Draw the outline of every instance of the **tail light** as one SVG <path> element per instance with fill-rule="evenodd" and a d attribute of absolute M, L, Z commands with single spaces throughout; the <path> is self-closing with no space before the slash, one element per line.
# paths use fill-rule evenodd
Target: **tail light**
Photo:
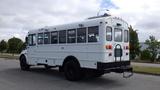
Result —
<path fill-rule="evenodd" d="M 106 47 L 105 45 L 106 49 L 112 49 L 112 45 L 106 45 Z"/>

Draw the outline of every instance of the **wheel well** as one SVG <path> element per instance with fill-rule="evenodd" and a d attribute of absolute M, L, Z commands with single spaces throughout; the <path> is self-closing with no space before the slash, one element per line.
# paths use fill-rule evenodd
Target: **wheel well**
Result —
<path fill-rule="evenodd" d="M 25 57 L 26 58 L 24 54 L 22 54 L 21 56 L 20 54 L 19 60 L 23 57 Z"/>
<path fill-rule="evenodd" d="M 72 61 L 76 62 L 80 67 L 80 64 L 77 58 L 73 56 L 67 56 L 64 60 L 62 66 L 63 69 L 65 63 L 72 60 Z"/>

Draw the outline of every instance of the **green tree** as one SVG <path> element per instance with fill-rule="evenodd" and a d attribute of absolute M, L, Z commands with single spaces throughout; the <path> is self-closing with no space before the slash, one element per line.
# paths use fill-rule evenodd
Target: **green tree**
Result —
<path fill-rule="evenodd" d="M 14 55 L 16 53 L 20 53 L 21 49 L 22 49 L 23 41 L 21 39 L 13 37 L 14 38 L 9 39 L 8 42 L 8 52 L 13 54 Z"/>
<path fill-rule="evenodd" d="M 16 52 L 20 53 L 23 49 L 24 50 L 26 46 L 25 42 L 22 42 L 18 44 L 18 51 Z"/>
<path fill-rule="evenodd" d="M 150 51 L 145 49 L 146 50 L 141 51 L 141 60 L 145 60 L 149 61 L 151 57 L 151 55 Z"/>
<path fill-rule="evenodd" d="M 151 54 L 151 60 L 152 62 L 156 61 L 156 57 L 158 53 L 158 49 L 160 49 L 160 42 L 157 41 L 159 40 L 156 40 L 154 36 L 150 36 L 149 39 L 148 38 L 145 42 L 148 46 L 147 50 L 149 50 Z"/>
<path fill-rule="evenodd" d="M 132 27 L 132 26 L 129 27 L 130 39 L 130 59 L 135 59 L 136 55 L 138 55 L 139 57 L 140 49 L 139 41 L 138 37 L 137 30 L 134 30 Z"/>
<path fill-rule="evenodd" d="M 0 51 L 1 53 L 5 50 L 7 49 L 7 42 L 4 40 L 3 39 L 0 43 Z"/>

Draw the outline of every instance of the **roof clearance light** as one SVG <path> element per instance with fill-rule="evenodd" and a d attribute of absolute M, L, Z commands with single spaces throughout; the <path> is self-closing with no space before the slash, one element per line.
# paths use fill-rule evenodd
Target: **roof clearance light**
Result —
<path fill-rule="evenodd" d="M 117 22 L 117 26 L 122 26 L 122 24 L 118 23 Z"/>

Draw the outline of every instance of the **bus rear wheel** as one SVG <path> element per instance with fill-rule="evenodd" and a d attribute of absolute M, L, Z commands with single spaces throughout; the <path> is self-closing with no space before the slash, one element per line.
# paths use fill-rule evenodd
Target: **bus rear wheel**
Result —
<path fill-rule="evenodd" d="M 27 64 L 25 56 L 21 56 L 20 59 L 20 66 L 21 70 L 28 71 L 30 68 L 31 67 Z"/>
<path fill-rule="evenodd" d="M 66 79 L 70 81 L 77 81 L 81 79 L 81 69 L 78 63 L 72 60 L 71 61 L 67 61 L 64 65 L 64 71 Z"/>

